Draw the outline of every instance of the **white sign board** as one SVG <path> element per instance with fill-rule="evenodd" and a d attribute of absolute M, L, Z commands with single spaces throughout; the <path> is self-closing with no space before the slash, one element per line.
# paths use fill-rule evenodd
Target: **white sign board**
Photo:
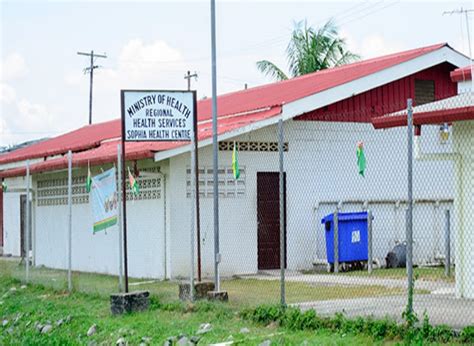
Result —
<path fill-rule="evenodd" d="M 118 215 L 117 201 L 117 197 L 116 172 L 115 168 L 112 168 L 92 178 L 92 188 L 89 196 L 94 218 L 93 229 L 94 233 L 104 230 L 116 224 Z"/>
<path fill-rule="evenodd" d="M 124 127 L 124 141 L 190 141 L 192 135 L 195 100 L 195 92 L 191 91 L 154 91 L 122 90 L 122 119 Z"/>

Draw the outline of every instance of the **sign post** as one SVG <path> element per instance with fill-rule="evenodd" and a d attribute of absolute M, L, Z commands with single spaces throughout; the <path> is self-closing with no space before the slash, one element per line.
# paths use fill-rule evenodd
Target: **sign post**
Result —
<path fill-rule="evenodd" d="M 126 142 L 180 141 L 191 142 L 194 134 L 194 124 L 197 120 L 196 111 L 196 91 L 164 90 L 121 90 L 122 150 L 122 182 L 123 248 L 124 270 L 125 292 L 128 293 L 128 273 L 126 203 Z"/>

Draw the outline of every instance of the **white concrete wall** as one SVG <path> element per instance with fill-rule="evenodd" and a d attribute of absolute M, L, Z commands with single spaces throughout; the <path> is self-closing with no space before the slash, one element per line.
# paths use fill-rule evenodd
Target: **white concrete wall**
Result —
<path fill-rule="evenodd" d="M 460 94 L 472 91 L 472 85 L 473 85 L 471 80 L 467 80 L 467 81 L 458 82 L 458 94 Z"/>
<path fill-rule="evenodd" d="M 129 275 L 135 277 L 164 278 L 164 235 L 163 198 L 158 199 L 127 201 L 128 249 Z M 118 274 L 118 227 L 114 226 L 107 230 L 93 234 L 92 229 L 93 220 L 90 204 L 73 204 L 73 211 L 72 266 L 74 270 L 112 274 Z M 36 250 L 36 264 L 54 268 L 67 269 L 67 205 L 56 205 L 54 206 L 38 206 L 36 212 L 36 237 L 37 241 Z M 51 179 L 58 177 L 66 177 L 65 173 L 58 175 L 48 175 Z"/>
<path fill-rule="evenodd" d="M 323 227 L 320 222 L 321 218 L 334 210 L 336 204 L 324 203 L 329 201 L 368 200 L 369 202 L 383 199 L 394 200 L 390 204 L 375 202 L 370 204 L 374 217 L 374 256 L 382 260 L 395 244 L 405 240 L 405 202 L 407 194 L 406 128 L 383 131 L 376 131 L 368 124 L 332 123 L 288 121 L 285 125 L 285 142 L 289 142 L 289 152 L 285 154 L 285 170 L 287 174 L 287 224 L 288 268 L 293 269 L 311 268 L 314 259 L 326 259 Z M 246 167 L 246 196 L 238 198 L 220 198 L 220 241 L 222 257 L 221 271 L 224 276 L 257 272 L 257 172 L 278 171 L 278 153 L 253 152 L 239 151 L 239 164 Z M 416 263 L 431 263 L 444 252 L 444 210 L 452 207 L 450 202 L 434 203 L 440 200 L 453 199 L 453 168 L 451 163 L 414 162 L 414 194 L 416 199 L 427 199 L 424 203 L 414 204 L 414 259 Z M 189 276 L 189 200 L 186 196 L 186 168 L 189 164 L 189 153 L 170 159 L 170 179 L 172 187 L 170 226 L 171 230 L 172 276 Z M 212 198 L 201 198 L 201 219 L 203 270 L 204 275 L 213 276 L 213 207 Z M 451 151 L 451 144 L 439 145 L 437 139 L 438 128 L 426 126 L 423 130 L 423 140 L 428 151 Z M 277 141 L 276 126 L 271 126 L 248 135 L 236 137 L 235 141 Z M 356 142 L 364 140 L 367 159 L 367 169 L 365 179 L 358 175 L 355 156 Z M 212 147 L 199 150 L 200 165 L 212 166 Z M 231 166 L 231 151 L 219 151 L 219 166 Z M 342 211 L 362 211 L 362 203 L 344 204 Z"/>
<path fill-rule="evenodd" d="M 315 258 L 326 259 L 324 233 L 320 221 L 323 216 L 334 211 L 336 204 L 325 204 L 326 201 L 368 200 L 374 215 L 374 256 L 384 260 L 387 253 L 396 243 L 405 239 L 405 204 L 397 208 L 395 202 L 390 204 L 375 202 L 380 200 L 406 201 L 407 191 L 407 160 L 406 127 L 382 131 L 375 131 L 370 124 L 307 122 L 290 121 L 286 126 L 285 135 L 291 145 L 285 164 L 288 177 L 288 265 L 292 268 L 305 268 Z M 450 208 L 449 203 L 440 204 L 437 208 L 433 202 L 415 205 L 414 216 L 414 260 L 418 263 L 432 262 L 435 255 L 442 248 L 442 217 L 445 208 Z M 453 198 L 453 168 L 451 163 L 422 163 L 414 162 L 414 198 L 432 200 L 449 199 Z M 439 145 L 437 141 L 437 127 L 425 127 L 423 133 L 427 150 L 450 150 L 450 145 Z M 366 177 L 358 176 L 355 151 L 357 141 L 364 141 L 367 162 Z M 350 205 L 343 205 L 342 211 L 362 211 L 362 202 Z"/>
<path fill-rule="evenodd" d="M 14 256 L 21 256 L 21 230 L 20 207 L 20 192 L 13 192 L 17 189 L 26 189 L 26 179 L 22 176 L 17 178 L 6 178 L 5 181 L 8 187 L 8 191 L 3 193 L 4 205 L 4 254 L 10 254 Z M 27 194 L 24 191 L 23 194 Z"/>
<path fill-rule="evenodd" d="M 278 152 L 262 152 L 240 151 L 238 154 L 240 167 L 245 167 L 246 183 L 246 193 L 244 197 L 223 197 L 219 198 L 220 250 L 222 257 L 220 268 L 222 276 L 253 273 L 257 272 L 257 172 L 278 172 Z M 189 229 L 191 220 L 190 215 L 190 198 L 186 198 L 186 167 L 190 165 L 190 154 L 186 153 L 170 159 L 170 185 L 172 185 L 172 195 L 170 199 L 171 224 L 171 260 L 173 277 L 189 277 L 190 249 L 190 238 Z M 214 276 L 214 261 L 213 197 L 201 197 L 200 201 L 201 215 L 202 262 L 203 276 L 208 277 Z M 236 141 L 277 141 L 275 126 L 235 138 Z M 212 147 L 210 146 L 199 150 L 199 165 L 212 168 Z M 219 151 L 219 166 L 230 167 L 232 162 L 232 151 Z"/>
<path fill-rule="evenodd" d="M 461 154 L 461 162 L 458 166 L 456 172 L 456 191 L 455 216 L 460 226 L 456 239 L 457 247 L 456 255 L 458 259 L 456 263 L 456 296 L 474 299 L 474 121 L 454 122 L 453 129 L 453 133 L 454 145 L 457 153 Z"/>

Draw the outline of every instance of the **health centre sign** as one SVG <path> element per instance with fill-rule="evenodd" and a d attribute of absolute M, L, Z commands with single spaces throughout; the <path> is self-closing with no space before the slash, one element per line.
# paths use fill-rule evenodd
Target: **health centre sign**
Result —
<path fill-rule="evenodd" d="M 122 124 L 124 127 L 124 141 L 191 141 L 194 118 L 194 114 L 196 107 L 196 99 L 194 91 L 162 91 L 122 90 Z"/>

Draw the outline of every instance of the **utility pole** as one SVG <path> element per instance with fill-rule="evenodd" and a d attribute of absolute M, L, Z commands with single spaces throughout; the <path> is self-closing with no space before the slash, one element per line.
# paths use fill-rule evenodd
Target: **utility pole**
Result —
<path fill-rule="evenodd" d="M 195 78 L 195 81 L 197 81 L 198 75 L 195 71 L 192 75 L 188 70 L 187 73 L 184 77 L 184 79 L 187 79 L 187 90 L 190 91 L 191 89 L 191 78 Z"/>
<path fill-rule="evenodd" d="M 83 52 L 77 52 L 78 55 L 89 56 L 90 58 L 90 66 L 84 69 L 84 73 L 89 73 L 90 75 L 90 83 L 89 104 L 89 125 L 93 124 L 92 123 L 92 101 L 93 79 L 93 73 L 94 69 L 101 67 L 97 65 L 94 65 L 94 58 L 107 58 L 106 54 L 100 55 L 102 54 L 95 54 L 93 50 L 89 53 Z"/>
<path fill-rule="evenodd" d="M 195 206 L 196 227 L 197 249 L 197 270 L 198 282 L 201 282 L 202 278 L 201 262 L 201 243 L 200 220 L 200 213 L 199 190 L 199 171 L 198 140 L 198 124 L 197 109 L 195 112 L 196 115 L 193 120 L 194 122 L 194 160 L 192 160 L 191 164 L 194 165 L 194 169 L 195 179 L 196 183 L 194 187 L 195 191 Z M 191 89 L 191 78 L 195 78 L 196 81 L 198 76 L 196 72 L 192 74 L 188 70 L 183 79 L 187 79 L 187 90 L 190 91 Z"/>

